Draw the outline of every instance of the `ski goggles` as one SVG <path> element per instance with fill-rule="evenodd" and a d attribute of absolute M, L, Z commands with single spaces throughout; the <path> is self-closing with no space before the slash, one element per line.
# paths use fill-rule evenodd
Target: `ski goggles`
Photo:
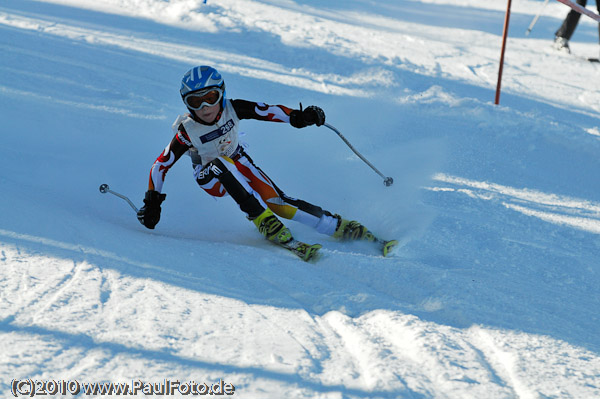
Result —
<path fill-rule="evenodd" d="M 191 109 L 195 110 L 199 110 L 207 106 L 213 106 L 217 104 L 222 99 L 223 95 L 223 89 L 216 87 L 211 88 L 192 93 L 184 97 L 184 103 Z"/>

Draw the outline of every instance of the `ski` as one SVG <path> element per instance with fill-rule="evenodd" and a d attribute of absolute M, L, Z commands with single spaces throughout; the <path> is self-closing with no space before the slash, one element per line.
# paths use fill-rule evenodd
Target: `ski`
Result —
<path fill-rule="evenodd" d="M 388 241 L 384 241 L 380 244 L 382 244 L 382 253 L 385 258 L 389 254 L 399 245 L 399 241 L 397 240 L 390 240 Z"/>
<path fill-rule="evenodd" d="M 322 248 L 322 244 L 307 244 L 293 238 L 289 241 L 284 243 L 276 243 L 286 249 L 303 260 L 306 261 L 314 260 L 318 254 L 318 251 Z M 384 240 L 377 237 L 369 231 L 366 232 L 362 239 L 369 242 L 376 244 L 379 248 L 383 257 L 387 257 L 399 244 L 399 240 Z"/>
<path fill-rule="evenodd" d="M 547 52 L 552 52 L 553 54 L 557 54 L 561 56 L 568 57 L 572 57 L 578 60 L 588 62 L 594 64 L 600 63 L 600 58 L 596 57 L 589 57 L 573 53 L 567 50 L 567 51 L 559 49 L 553 46 L 551 46 L 549 51 Z"/>
<path fill-rule="evenodd" d="M 367 230 L 363 239 L 367 241 L 377 243 L 380 247 L 383 256 L 386 257 L 394 248 L 398 246 L 399 242 L 396 240 L 384 240 L 377 237 L 371 232 Z"/>
<path fill-rule="evenodd" d="M 319 249 L 322 248 L 322 244 L 316 244 L 310 245 L 302 242 L 295 239 L 293 239 L 285 243 L 280 243 L 279 245 L 291 252 L 297 256 L 304 261 L 308 261 L 314 259 L 317 254 Z"/>
<path fill-rule="evenodd" d="M 293 239 L 286 243 L 282 243 L 278 244 L 303 260 L 306 261 L 316 260 L 318 257 L 318 251 L 322 248 L 322 244 L 314 244 L 312 245 Z M 399 244 L 399 240 L 383 240 L 376 238 L 369 241 L 376 243 L 380 248 L 381 253 L 383 257 L 387 257 Z"/>
<path fill-rule="evenodd" d="M 580 61 L 582 61 L 588 63 L 596 64 L 600 62 L 600 58 L 581 56 L 583 55 L 573 54 L 571 53 L 570 55 Z"/>
<path fill-rule="evenodd" d="M 599 63 L 600 61 L 600 59 L 595 57 L 588 57 L 576 54 L 572 54 L 570 55 L 581 61 L 588 62 L 594 64 Z"/>

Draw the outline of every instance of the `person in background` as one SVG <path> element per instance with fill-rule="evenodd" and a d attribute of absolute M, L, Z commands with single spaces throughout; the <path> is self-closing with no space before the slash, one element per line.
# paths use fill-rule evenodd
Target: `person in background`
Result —
<path fill-rule="evenodd" d="M 571 9 L 560 27 L 555 33 L 554 48 L 558 50 L 563 52 L 570 53 L 569 41 L 571 38 L 576 28 L 578 23 L 581 16 L 581 13 L 572 9 Z M 581 5 L 581 6 L 586 8 L 587 0 L 576 0 L 577 4 Z M 600 15 L 600 0 L 596 0 L 596 5 Z M 600 36 L 600 23 L 599 25 L 599 38 Z"/>

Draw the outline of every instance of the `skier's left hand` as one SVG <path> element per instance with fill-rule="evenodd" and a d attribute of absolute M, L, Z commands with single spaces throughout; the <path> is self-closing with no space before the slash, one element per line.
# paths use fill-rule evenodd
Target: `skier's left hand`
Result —
<path fill-rule="evenodd" d="M 166 199 L 166 195 L 153 190 L 150 190 L 145 193 L 144 205 L 137 213 L 138 220 L 146 227 L 153 230 L 160 219 L 161 209 L 161 203 Z"/>
<path fill-rule="evenodd" d="M 315 124 L 319 127 L 325 123 L 325 113 L 321 108 L 317 106 L 311 105 L 305 109 L 295 110 L 290 113 L 290 124 L 297 128 L 301 128 Z"/>

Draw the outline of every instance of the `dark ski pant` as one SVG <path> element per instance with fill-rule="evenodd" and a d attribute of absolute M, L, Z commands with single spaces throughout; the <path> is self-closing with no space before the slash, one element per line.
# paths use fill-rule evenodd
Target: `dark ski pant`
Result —
<path fill-rule="evenodd" d="M 245 151 L 241 151 L 235 158 L 220 157 L 214 160 L 207 165 L 195 165 L 195 177 L 198 184 L 209 194 L 215 197 L 221 197 L 228 193 L 236 202 L 242 211 L 247 214 L 249 219 L 253 219 L 260 215 L 267 207 L 280 217 L 297 221 L 315 228 L 318 232 L 328 235 L 333 235 L 337 226 L 339 218 L 329 212 L 308 202 L 287 196 L 282 190 L 278 188 L 266 174 L 259 168 L 255 164 Z"/>
<path fill-rule="evenodd" d="M 567 15 L 560 28 L 556 31 L 555 36 L 560 37 L 570 40 L 576 28 L 580 18 L 581 14 L 575 10 L 571 10 Z M 577 0 L 576 3 L 584 7 L 587 5 L 587 0 Z M 600 15 L 600 0 L 596 0 L 596 5 Z M 599 40 L 600 38 L 600 24 L 599 26 Z"/>

